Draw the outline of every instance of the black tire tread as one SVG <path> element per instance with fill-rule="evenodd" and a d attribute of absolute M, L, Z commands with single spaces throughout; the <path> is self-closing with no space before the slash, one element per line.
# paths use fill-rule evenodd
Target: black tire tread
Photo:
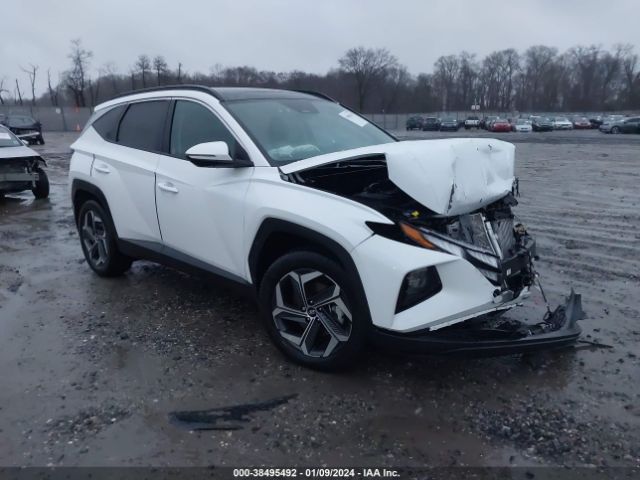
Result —
<path fill-rule="evenodd" d="M 120 276 L 126 272 L 131 266 L 133 259 L 123 254 L 118 250 L 117 243 L 117 234 L 110 216 L 100 203 L 94 200 L 88 200 L 81 205 L 78 216 L 78 228 L 82 249 L 88 264 L 94 272 L 103 277 L 113 277 Z M 89 209 L 93 209 L 98 213 L 105 223 L 107 232 L 110 255 L 109 260 L 104 268 L 97 268 L 90 261 L 82 240 L 81 224 L 85 214 Z"/>

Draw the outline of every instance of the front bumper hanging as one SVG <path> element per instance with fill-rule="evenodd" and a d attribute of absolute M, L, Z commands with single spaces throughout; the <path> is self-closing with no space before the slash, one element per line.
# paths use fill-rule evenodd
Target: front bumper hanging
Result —
<path fill-rule="evenodd" d="M 572 289 L 564 305 L 560 305 L 554 311 L 548 311 L 541 323 L 531 324 L 508 319 L 496 318 L 474 319 L 435 331 L 407 333 L 403 334 L 377 328 L 372 335 L 374 343 L 383 347 L 409 353 L 484 356 L 495 356 L 525 353 L 570 346 L 577 340 L 582 331 L 576 322 L 585 317 L 582 307 L 580 294 L 576 294 Z"/>

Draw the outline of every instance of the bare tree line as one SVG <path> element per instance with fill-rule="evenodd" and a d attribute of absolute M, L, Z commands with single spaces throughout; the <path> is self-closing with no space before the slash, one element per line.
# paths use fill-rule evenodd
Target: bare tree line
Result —
<path fill-rule="evenodd" d="M 640 109 L 640 58 L 631 45 L 616 45 L 610 50 L 595 45 L 574 47 L 561 53 L 555 48 L 541 45 L 533 46 L 521 53 L 511 48 L 493 52 L 481 59 L 469 52 L 442 56 L 435 62 L 431 73 L 411 74 L 389 50 L 360 47 L 349 49 L 326 74 L 314 74 L 301 71 L 281 72 L 258 70 L 249 66 L 230 67 L 214 66 L 208 74 L 186 72 L 180 61 L 173 70 L 162 55 L 139 55 L 127 73 L 118 72 L 113 63 L 104 64 L 94 79 L 89 74 L 94 53 L 83 47 L 81 40 L 72 40 L 69 56 L 70 68 L 60 73 L 57 80 L 52 79 L 51 70 L 47 70 L 47 93 L 36 98 L 35 84 L 39 66 L 31 64 L 22 70 L 28 75 L 32 105 L 71 105 L 80 107 L 93 106 L 123 92 L 152 86 L 191 83 L 215 86 L 250 86 L 321 91 L 362 112 L 369 113 L 385 112 L 392 113 L 468 110 L 472 104 L 479 104 L 483 110 L 520 111 L 607 111 Z M 0 103 L 14 102 L 22 105 L 26 100 L 16 77 L 13 95 L 5 86 L 6 77 L 0 76 Z"/>

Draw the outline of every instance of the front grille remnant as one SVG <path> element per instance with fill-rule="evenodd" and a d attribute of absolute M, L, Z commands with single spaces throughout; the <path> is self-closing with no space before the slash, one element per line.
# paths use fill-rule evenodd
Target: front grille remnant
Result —
<path fill-rule="evenodd" d="M 493 230 L 497 238 L 502 254 L 502 258 L 511 257 L 514 253 L 515 241 L 513 219 L 511 218 L 506 218 L 502 219 L 494 220 L 491 224 Z"/>

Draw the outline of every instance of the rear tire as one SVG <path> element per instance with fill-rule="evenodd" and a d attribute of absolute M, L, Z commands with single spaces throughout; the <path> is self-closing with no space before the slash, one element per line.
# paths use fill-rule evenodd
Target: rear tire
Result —
<path fill-rule="evenodd" d="M 34 188 L 32 188 L 32 192 L 36 199 L 44 199 L 48 197 L 50 192 L 50 186 L 47 174 L 42 168 L 37 167 L 33 170 L 38 174 L 38 180 L 37 180 Z"/>
<path fill-rule="evenodd" d="M 78 216 L 78 228 L 82 249 L 86 260 L 89 265 L 99 276 L 112 277 L 121 275 L 129 269 L 132 263 L 133 259 L 121 253 L 117 247 L 117 235 L 109 214 L 105 210 L 99 203 L 93 200 L 89 200 L 82 204 Z"/>
<path fill-rule="evenodd" d="M 260 284 L 259 297 L 261 312 L 267 331 L 275 344 L 287 357 L 295 362 L 310 368 L 322 370 L 335 370 L 354 364 L 363 350 L 369 330 L 370 320 L 366 301 L 360 294 L 352 272 L 347 272 L 335 261 L 313 251 L 294 251 L 279 258 L 267 269 Z"/>

